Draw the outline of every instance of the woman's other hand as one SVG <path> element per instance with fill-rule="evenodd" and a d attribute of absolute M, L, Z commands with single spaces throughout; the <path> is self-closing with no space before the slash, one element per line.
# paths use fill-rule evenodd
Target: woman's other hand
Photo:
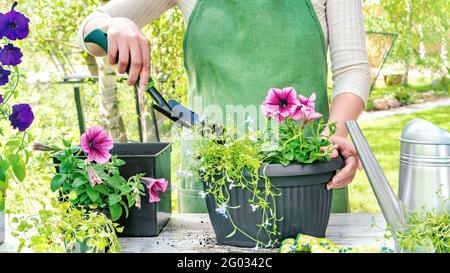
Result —
<path fill-rule="evenodd" d="M 354 146 L 347 138 L 337 135 L 332 135 L 330 139 L 335 148 L 331 155 L 332 158 L 336 158 L 340 155 L 344 158 L 345 166 L 334 176 L 332 180 L 328 182 L 326 186 L 328 190 L 336 188 L 342 188 L 351 183 L 356 174 L 357 168 L 361 169 L 362 167 L 361 163 L 358 156 L 357 152 Z"/>

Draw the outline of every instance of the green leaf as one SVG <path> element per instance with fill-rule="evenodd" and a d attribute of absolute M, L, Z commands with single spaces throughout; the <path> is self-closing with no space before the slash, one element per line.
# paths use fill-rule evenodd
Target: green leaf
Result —
<path fill-rule="evenodd" d="M 286 160 L 290 161 L 294 159 L 294 154 L 289 152 L 290 153 L 286 153 L 284 157 Z"/>
<path fill-rule="evenodd" d="M 131 207 L 136 203 L 134 195 L 126 195 L 127 203 L 128 203 L 128 207 Z"/>
<path fill-rule="evenodd" d="M 110 194 L 108 198 L 108 202 L 110 206 L 120 202 L 121 200 L 122 202 L 122 200 L 121 196 L 120 196 L 116 194 Z"/>
<path fill-rule="evenodd" d="M 63 175 L 59 174 L 56 174 L 52 179 L 51 184 L 50 182 L 50 187 L 52 191 L 53 192 L 54 192 L 59 189 L 62 185 L 65 179 L 64 179 Z"/>
<path fill-rule="evenodd" d="M 85 184 L 89 181 L 84 177 L 80 176 L 81 177 L 76 178 L 72 184 L 72 187 L 76 187 L 75 188 Z"/>
<path fill-rule="evenodd" d="M 87 193 L 92 202 L 96 202 L 99 197 L 99 192 L 95 191 L 92 187 L 87 187 L 86 190 Z"/>
<path fill-rule="evenodd" d="M 121 202 L 121 205 L 122 203 L 124 210 L 125 208 L 125 218 L 128 218 L 129 213 L 129 209 L 128 208 L 124 202 Z"/>
<path fill-rule="evenodd" d="M 118 220 L 120 217 L 122 213 L 122 207 L 117 203 L 113 205 L 110 205 L 109 208 L 111 216 L 111 219 L 113 222 Z"/>
<path fill-rule="evenodd" d="M 1 168 L 6 171 L 9 167 L 10 165 L 8 161 L 6 160 L 0 160 L 0 168 Z"/>
<path fill-rule="evenodd" d="M 6 181 L 6 172 L 0 165 L 0 182 L 4 181 L 2 182 Z"/>
<path fill-rule="evenodd" d="M 115 164 L 117 166 L 122 166 L 126 164 L 126 162 L 124 160 L 120 159 L 116 159 Z"/>
<path fill-rule="evenodd" d="M 93 189 L 96 191 L 104 194 L 107 195 L 109 194 L 108 188 L 104 185 L 103 185 L 99 184 L 101 185 L 96 185 Z"/>
<path fill-rule="evenodd" d="M 17 155 L 13 154 L 11 154 L 7 156 L 9 162 L 13 170 L 14 175 L 19 181 L 23 181 L 24 180 L 26 171 L 25 170 L 25 164 L 23 160 Z"/>
<path fill-rule="evenodd" d="M 84 202 L 85 200 L 89 198 L 87 194 L 83 194 L 80 196 L 79 197 L 80 202 Z"/>

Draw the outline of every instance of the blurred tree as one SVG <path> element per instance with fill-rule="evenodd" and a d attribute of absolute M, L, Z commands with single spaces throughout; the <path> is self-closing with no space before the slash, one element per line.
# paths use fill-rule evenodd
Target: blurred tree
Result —
<path fill-rule="evenodd" d="M 178 8 L 174 8 L 167 12 L 157 20 L 144 29 L 144 33 L 149 37 L 152 48 L 152 52 L 151 56 L 152 62 L 152 75 L 158 84 L 161 91 L 164 95 L 172 97 L 186 104 L 187 99 L 187 80 L 185 76 L 183 57 L 183 50 L 182 46 L 185 28 L 182 15 Z"/>
<path fill-rule="evenodd" d="M 450 1 L 446 0 L 364 0 L 364 12 L 368 29 L 375 31 L 388 32 L 394 32 L 398 34 L 398 39 L 393 49 L 391 56 L 393 61 L 402 63 L 405 71 L 404 83 L 408 84 L 408 72 L 412 66 L 424 67 L 445 76 L 448 76 L 447 66 L 448 53 L 446 49 L 447 44 L 450 37 L 448 16 L 450 11 Z"/>
<path fill-rule="evenodd" d="M 122 116 L 119 111 L 119 104 L 117 91 L 116 72 L 116 66 L 108 64 L 106 56 L 101 58 L 95 58 L 98 66 L 98 76 L 99 90 L 101 99 L 100 104 L 100 121 L 104 128 L 111 133 L 112 137 L 118 142 L 127 142 L 127 137 L 124 122 Z M 100 4 L 104 4 L 108 2 L 107 0 L 101 0 Z"/>
<path fill-rule="evenodd" d="M 100 110 L 100 123 L 109 130 L 115 139 L 119 141 L 127 141 L 123 119 L 118 110 L 117 90 L 115 66 L 108 65 L 104 59 L 100 58 L 95 59 L 86 53 L 73 55 L 80 50 L 76 40 L 78 27 L 84 18 L 98 7 L 109 1 L 105 0 L 72 1 L 68 0 L 34 0 L 21 3 L 21 10 L 31 15 L 31 30 L 28 51 L 32 52 L 36 57 L 35 63 L 42 62 L 42 55 L 47 55 L 64 73 L 69 74 L 74 63 L 83 62 L 87 64 L 92 74 L 99 75 Z M 179 10 L 176 8 L 169 11 L 144 29 L 152 44 L 152 75 L 155 79 L 160 90 L 167 96 L 173 97 L 185 103 L 187 91 L 187 81 L 184 74 L 182 54 L 182 43 L 184 31 L 183 17 Z M 142 116 L 148 119 L 147 110 L 142 106 L 146 103 L 142 93 L 141 96 Z M 7 8 L 10 3 L 1 3 L 0 6 Z M 146 102 L 149 97 L 145 97 Z"/>

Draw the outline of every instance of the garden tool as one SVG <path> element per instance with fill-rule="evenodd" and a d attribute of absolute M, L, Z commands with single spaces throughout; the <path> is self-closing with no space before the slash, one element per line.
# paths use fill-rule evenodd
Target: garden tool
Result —
<path fill-rule="evenodd" d="M 405 231 L 407 220 L 407 213 L 433 209 L 437 211 L 446 213 L 450 212 L 450 206 L 447 201 L 450 197 L 450 133 L 425 120 L 419 119 L 413 119 L 404 128 L 401 135 L 400 165 L 398 193 L 399 198 L 395 195 L 356 121 L 347 121 L 346 125 L 364 167 L 365 172 L 369 180 L 383 214 L 387 222 L 393 230 L 401 232 Z"/>
<path fill-rule="evenodd" d="M 390 253 L 395 252 L 388 247 L 384 246 L 379 247 L 371 246 L 367 246 L 355 248 L 338 245 L 329 240 L 325 238 L 318 238 L 311 236 L 305 234 L 299 233 L 296 238 L 288 238 L 283 240 L 279 250 L 281 254 L 282 253 L 298 253 L 296 252 L 305 253 Z"/>
<path fill-rule="evenodd" d="M 146 91 L 153 99 L 155 103 L 153 106 L 156 110 L 168 118 L 177 123 L 183 126 L 190 128 L 197 124 L 200 120 L 199 116 L 195 113 L 175 100 L 171 98 L 168 102 L 154 86 L 154 82 L 153 79 L 149 79 L 149 83 Z M 93 43 L 99 46 L 106 52 L 108 52 L 108 42 L 106 33 L 99 29 L 96 29 L 91 32 L 85 37 L 84 41 L 88 43 Z M 130 66 L 130 62 L 126 71 L 129 72 Z"/>

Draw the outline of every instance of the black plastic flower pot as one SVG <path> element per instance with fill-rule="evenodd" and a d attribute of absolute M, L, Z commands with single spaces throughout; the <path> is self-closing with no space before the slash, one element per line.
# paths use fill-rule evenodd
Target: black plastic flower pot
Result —
<path fill-rule="evenodd" d="M 271 164 L 266 167 L 264 172 L 269 179 L 272 185 L 278 189 L 280 196 L 275 197 L 276 213 L 277 217 L 282 219 L 277 225 L 277 229 L 280 234 L 277 238 L 279 243 L 286 238 L 294 238 L 300 233 L 318 237 L 325 237 L 331 210 L 333 190 L 326 190 L 326 184 L 344 164 L 343 159 L 339 157 L 327 162 L 321 162 L 312 164 L 283 166 L 278 164 Z M 253 238 L 257 238 L 258 230 L 258 224 L 261 224 L 262 214 L 260 209 L 253 210 L 248 201 L 253 196 L 249 191 L 238 187 L 228 189 L 230 197 L 229 206 L 238 208 L 227 209 L 229 214 L 235 225 Z M 211 222 L 219 244 L 243 247 L 255 247 L 256 242 L 238 231 L 233 236 L 229 236 L 234 229 L 230 221 L 216 211 L 217 205 L 214 197 L 209 194 L 205 198 Z M 267 233 L 259 233 L 258 240 L 267 245 L 270 239 Z M 209 187 L 204 183 L 205 190 Z"/>
<path fill-rule="evenodd" d="M 119 220 L 115 222 L 124 227 L 123 232 L 117 234 L 118 237 L 152 237 L 157 236 L 170 219 L 171 213 L 171 161 L 171 148 L 170 143 L 115 143 L 110 153 L 125 161 L 124 165 L 119 167 L 120 174 L 126 179 L 139 173 L 145 173 L 145 177 L 160 178 L 164 178 L 169 182 L 166 192 L 159 194 L 161 200 L 156 203 L 150 203 L 147 188 L 145 188 L 145 195 L 141 197 L 141 209 L 134 206 L 130 208 L 127 219 L 124 212 Z M 111 219 L 108 207 L 96 211 L 103 213 Z M 55 163 L 59 163 L 55 157 L 54 158 Z"/>
<path fill-rule="evenodd" d="M 115 143 L 113 148 L 109 153 L 118 155 L 118 157 L 127 163 L 119 168 L 121 175 L 126 179 L 138 173 L 145 173 L 145 176 L 155 178 L 165 178 L 169 183 L 166 192 L 159 194 L 162 201 L 155 203 L 149 203 L 149 193 L 145 189 L 145 196 L 142 196 L 141 204 L 141 208 L 134 207 L 130 208 L 128 219 L 122 216 L 118 223 L 125 228 L 122 233 L 117 233 L 118 237 L 150 237 L 157 236 L 170 219 L 171 213 L 171 187 L 170 182 L 171 168 L 170 157 L 171 147 L 169 143 Z"/>

